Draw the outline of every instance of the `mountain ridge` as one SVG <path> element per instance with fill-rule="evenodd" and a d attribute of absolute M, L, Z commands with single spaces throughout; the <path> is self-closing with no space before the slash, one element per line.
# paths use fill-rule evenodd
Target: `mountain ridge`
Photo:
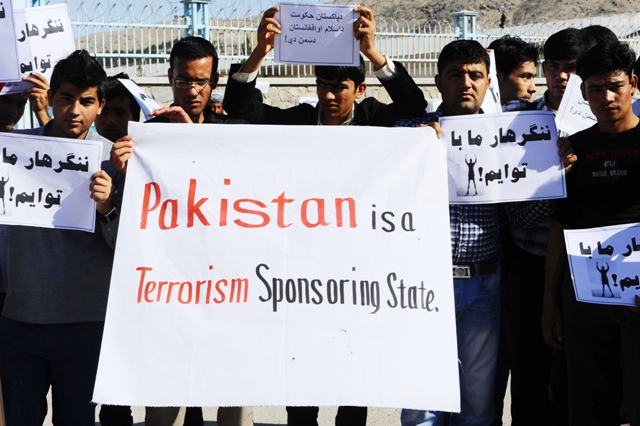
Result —
<path fill-rule="evenodd" d="M 452 22 L 451 14 L 463 10 L 471 10 L 479 13 L 477 20 L 478 24 L 488 28 L 495 28 L 501 25 L 511 26 L 581 18 L 612 15 L 631 12 L 640 12 L 640 3 L 617 0 L 574 0 L 570 2 L 560 2 L 548 0 L 506 0 L 499 2 L 487 0 L 455 0 L 444 2 L 440 0 L 379 0 L 373 7 L 378 17 L 399 20 L 415 20 L 431 22 L 436 21 L 442 24 Z"/>

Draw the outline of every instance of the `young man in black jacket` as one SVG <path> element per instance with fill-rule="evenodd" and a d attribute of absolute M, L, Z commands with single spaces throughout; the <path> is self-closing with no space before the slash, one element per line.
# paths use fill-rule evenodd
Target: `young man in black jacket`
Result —
<path fill-rule="evenodd" d="M 364 63 L 363 59 L 358 67 L 316 66 L 316 85 L 319 102 L 316 107 L 306 104 L 302 104 L 286 109 L 278 108 L 251 100 L 251 96 L 255 86 L 257 73 L 263 59 L 274 48 L 274 35 L 280 33 L 280 24 L 274 17 L 279 8 L 275 7 L 266 11 L 258 28 L 258 44 L 240 70 L 229 78 L 224 99 L 224 109 L 231 116 L 249 121 L 254 124 L 311 125 L 351 125 L 391 127 L 399 119 L 422 115 L 427 105 L 422 92 L 401 64 L 390 60 L 379 52 L 374 44 L 375 24 L 372 11 L 364 7 L 359 7 L 354 10 L 362 16 L 354 23 L 354 35 L 360 42 L 360 51 L 372 64 L 376 74 L 394 102 L 390 104 L 384 104 L 373 98 L 368 98 L 359 103 L 355 103 L 364 93 L 366 89 Z"/>

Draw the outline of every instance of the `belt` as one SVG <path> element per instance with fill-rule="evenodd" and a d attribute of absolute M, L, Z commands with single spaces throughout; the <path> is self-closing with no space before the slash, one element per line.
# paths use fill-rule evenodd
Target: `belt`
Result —
<path fill-rule="evenodd" d="M 452 272 L 454 278 L 470 278 L 475 277 L 480 275 L 495 274 L 499 269 L 500 262 L 496 260 L 488 260 L 490 261 L 478 262 L 473 263 L 466 265 L 453 265 Z"/>

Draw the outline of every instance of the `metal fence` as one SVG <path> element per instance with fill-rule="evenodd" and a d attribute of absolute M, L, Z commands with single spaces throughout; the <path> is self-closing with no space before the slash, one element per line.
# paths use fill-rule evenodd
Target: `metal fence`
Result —
<path fill-rule="evenodd" d="M 217 48 L 220 56 L 220 70 L 223 75 L 231 64 L 246 59 L 254 47 L 255 33 L 262 11 L 276 3 L 272 0 L 213 0 L 206 4 L 187 5 L 175 0 L 28 0 L 40 5 L 66 3 L 74 29 L 77 47 L 95 53 L 110 75 L 123 71 L 134 77 L 166 76 L 170 50 L 177 40 L 195 31 L 207 36 Z M 482 24 L 482 15 L 464 17 L 470 20 L 468 30 L 463 31 L 460 23 L 391 18 L 377 16 L 377 46 L 381 52 L 403 62 L 413 77 L 430 77 L 434 75 L 437 56 L 444 45 L 457 38 L 475 38 L 486 46 L 493 40 L 505 34 L 516 35 L 540 45 L 548 36 L 561 29 L 571 26 L 580 28 L 596 23 L 612 29 L 623 40 L 629 42 L 637 53 L 640 46 L 640 13 L 628 13 L 607 17 L 589 18 L 501 28 L 490 27 Z M 264 61 L 263 74 L 274 76 L 310 76 L 313 71 L 311 67 L 275 64 L 269 55 Z M 369 4 L 377 14 L 377 8 L 388 11 L 387 0 L 372 0 Z M 332 0 L 327 3 L 346 3 L 342 0 Z M 202 24 L 198 28 L 198 18 Z"/>

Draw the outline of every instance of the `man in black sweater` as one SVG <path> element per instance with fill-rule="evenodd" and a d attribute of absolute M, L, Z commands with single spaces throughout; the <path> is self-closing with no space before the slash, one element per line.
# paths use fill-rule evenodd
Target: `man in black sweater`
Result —
<path fill-rule="evenodd" d="M 376 74 L 394 102 L 390 104 L 384 104 L 371 97 L 356 103 L 366 90 L 364 63 L 363 59 L 358 67 L 316 66 L 316 85 L 319 102 L 316 107 L 304 103 L 287 109 L 274 107 L 252 100 L 251 96 L 255 86 L 257 73 L 263 59 L 274 48 L 274 35 L 280 33 L 280 24 L 274 17 L 279 8 L 275 7 L 266 11 L 258 28 L 258 44 L 240 70 L 229 78 L 224 99 L 224 109 L 231 116 L 249 121 L 254 124 L 313 125 L 351 125 L 391 127 L 399 118 L 408 118 L 421 115 L 427 106 L 424 95 L 400 63 L 390 61 L 378 51 L 374 44 L 375 24 L 372 11 L 364 7 L 359 7 L 354 10 L 362 16 L 354 23 L 354 35 L 360 42 L 360 51 L 372 64 Z"/>

